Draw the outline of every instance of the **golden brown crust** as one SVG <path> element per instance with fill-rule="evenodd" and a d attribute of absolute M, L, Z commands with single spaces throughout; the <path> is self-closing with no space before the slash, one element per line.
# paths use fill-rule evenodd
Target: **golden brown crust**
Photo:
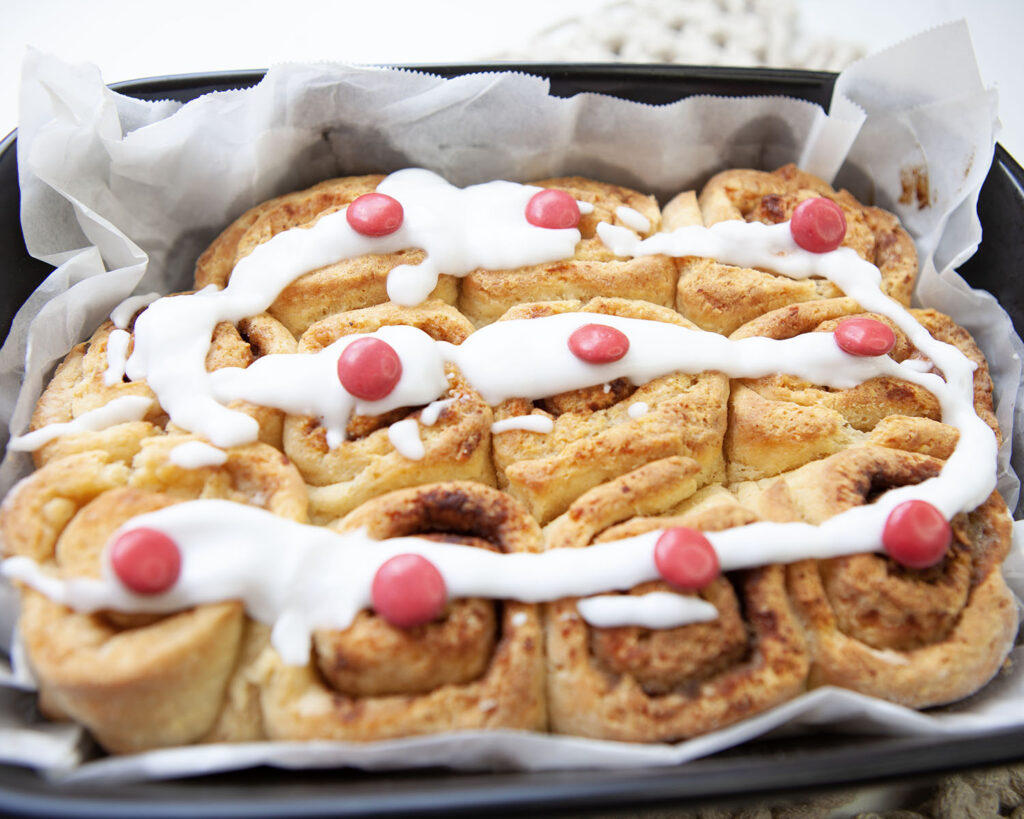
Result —
<path fill-rule="evenodd" d="M 437 621 L 398 629 L 367 608 L 347 629 L 315 631 L 308 664 L 287 667 L 270 642 L 270 626 L 251 620 L 234 601 L 170 615 L 75 614 L 26 589 L 22 598 L 22 633 L 47 715 L 78 720 L 115 753 L 192 742 L 330 738 L 361 741 L 475 727 L 544 730 L 628 741 L 672 741 L 716 730 L 786 701 L 812 685 L 835 684 L 918 708 L 972 693 L 996 673 L 1016 630 L 1016 609 L 999 572 L 1009 546 L 1010 520 L 997 495 L 954 521 L 955 543 L 939 567 L 911 572 L 876 554 L 772 566 L 722 576 L 698 594 L 720 612 L 716 621 L 663 630 L 589 627 L 570 598 L 541 606 L 480 599 L 453 599 Z M 449 402 L 433 425 L 416 425 L 426 453 L 419 461 L 399 454 L 388 432 L 399 420 L 422 419 L 422 406 L 349 419 L 346 442 L 331 450 L 318 420 L 233 402 L 259 422 L 260 444 L 227 449 L 224 465 L 186 469 L 169 460 L 175 446 L 199 440 L 174 426 L 156 405 L 143 420 L 60 437 L 35 453 L 39 470 L 10 493 L 0 509 L 0 539 L 7 554 L 28 556 L 59 576 L 97 576 L 102 546 L 120 523 L 142 512 L 202 496 L 258 505 L 286 518 L 347 530 L 364 528 L 375 538 L 413 535 L 507 553 L 579 547 L 677 525 L 712 531 L 765 521 L 821 523 L 894 487 L 936 476 L 958 441 L 957 429 L 943 423 L 936 397 L 908 381 L 879 377 L 851 389 L 835 389 L 783 375 L 731 380 L 723 373 L 671 374 L 641 385 L 622 380 L 534 400 L 510 399 L 491 410 L 454 364 L 447 364 Z M 318 352 L 344 336 L 404 323 L 456 346 L 484 323 L 575 311 L 647 319 L 747 338 L 827 333 L 863 308 L 824 279 L 796 280 L 703 258 L 615 258 L 595 234 L 598 221 L 636 224 L 634 210 L 651 224 L 642 234 L 729 219 L 779 223 L 807 196 L 827 196 L 843 208 L 849 228 L 844 244 L 880 268 L 885 291 L 906 305 L 917 270 L 913 244 L 894 218 L 789 165 L 774 172 L 728 171 L 659 208 L 653 198 L 625 188 L 574 177 L 539 181 L 591 204 L 572 260 L 510 270 L 478 270 L 461 280 L 442 275 L 431 299 L 413 308 L 388 303 L 384 280 L 394 266 L 423 260 L 421 248 L 339 262 L 297 278 L 264 314 L 215 327 L 206 368 L 248 367 L 263 355 Z M 309 227 L 377 186 L 383 176 L 334 179 L 257 205 L 229 226 L 196 263 L 196 287 L 225 287 L 237 262 L 284 230 Z M 154 396 L 144 382 L 106 383 L 110 322 L 67 356 L 36 408 L 32 429 L 74 419 L 123 395 Z M 976 412 L 998 433 L 987 363 L 967 332 L 935 310 L 911 313 L 932 336 L 959 348 L 973 363 Z M 537 414 L 553 421 L 553 432 L 492 431 L 492 421 Z M 923 357 L 896 327 L 895 361 Z M 618 594 L 672 590 L 654 580 Z"/>

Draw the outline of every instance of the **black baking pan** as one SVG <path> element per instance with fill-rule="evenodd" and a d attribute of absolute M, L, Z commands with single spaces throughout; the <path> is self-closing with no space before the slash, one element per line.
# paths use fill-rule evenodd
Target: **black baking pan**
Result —
<path fill-rule="evenodd" d="M 261 768 L 180 780 L 108 786 L 59 786 L 24 768 L 0 764 L 0 812 L 4 815 L 60 817 L 299 817 L 427 815 L 502 815 L 579 812 L 641 812 L 711 804 L 736 805 L 758 799 L 802 795 L 814 790 L 871 784 L 928 782 L 945 772 L 1024 761 L 1024 728 L 955 738 L 856 736 L 827 733 L 761 740 L 680 766 L 629 770 L 518 772 L 475 774 L 433 769 L 378 773 L 351 770 L 295 771 Z M 702 93 L 724 96 L 785 95 L 828 106 L 835 78 L 834 74 L 786 70 L 701 68 L 678 66 L 557 65 L 425 66 L 423 70 L 446 76 L 499 69 L 531 73 L 549 78 L 552 93 L 563 97 L 582 92 L 604 93 L 646 103 L 665 103 Z M 1024 239 L 1024 171 L 999 145 L 977 206 L 985 237 L 978 251 L 959 271 L 972 286 L 993 292 L 1009 313 L 1019 333 L 1024 329 L 1024 297 L 1017 276 Z M 18 307 L 51 269 L 28 255 L 21 236 L 15 134 L 0 142 L 0 320 L 5 336 Z M 262 71 L 164 77 L 117 84 L 115 90 L 138 98 L 189 100 L 208 92 L 251 86 L 260 81 Z"/>

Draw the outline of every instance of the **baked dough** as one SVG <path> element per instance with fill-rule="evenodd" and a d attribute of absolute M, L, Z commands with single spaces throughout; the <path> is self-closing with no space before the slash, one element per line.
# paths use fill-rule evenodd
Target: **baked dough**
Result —
<path fill-rule="evenodd" d="M 120 363 L 146 331 L 143 320 L 118 331 L 109 321 L 69 354 L 38 402 L 31 429 L 65 431 L 34 450 L 37 470 L 8 495 L 0 510 L 4 554 L 33 560 L 52 581 L 110 576 L 103 545 L 124 522 L 203 498 L 232 501 L 217 510 L 260 509 L 297 524 L 282 541 L 260 536 L 280 521 L 264 514 L 250 530 L 251 540 L 299 551 L 309 536 L 332 555 L 394 537 L 470 547 L 459 554 L 577 559 L 629 538 L 647 544 L 663 528 L 688 527 L 713 535 L 768 523 L 823 523 L 896 487 L 916 486 L 939 476 L 966 432 L 999 442 L 988 364 L 966 331 L 940 312 L 864 306 L 822 277 L 797 279 L 700 256 L 615 256 L 597 232 L 602 221 L 641 240 L 662 231 L 729 221 L 782 223 L 805 198 L 822 195 L 841 206 L 849 227 L 843 244 L 880 270 L 882 289 L 899 305 L 908 305 L 917 267 L 913 244 L 894 218 L 788 165 L 775 172 L 727 171 L 664 206 L 638 191 L 575 177 L 536 182 L 583 201 L 578 242 L 556 261 L 497 270 L 476 262 L 462 279 L 442 273 L 429 297 L 414 307 L 389 302 L 385 280 L 394 267 L 427 259 L 428 247 L 359 255 L 301 274 L 248 318 L 209 322 L 209 352 L 192 363 L 204 390 L 265 398 L 277 408 L 236 400 L 227 405 L 256 420 L 258 441 L 210 449 L 193 418 L 172 420 L 145 379 L 121 377 Z M 468 728 L 543 731 L 633 742 L 670 742 L 721 729 L 823 684 L 840 686 L 917 708 L 967 697 L 999 672 L 1017 629 L 1017 610 L 1000 574 L 1010 543 L 1011 519 L 996 493 L 952 520 L 953 544 L 931 569 L 907 570 L 880 552 L 732 568 L 698 592 L 680 593 L 656 578 L 599 591 L 620 601 L 654 592 L 700 598 L 718 610 L 717 620 L 664 627 L 590 625 L 581 613 L 586 592 L 534 593 L 549 579 L 511 568 L 521 596 L 454 594 L 438 617 L 410 627 L 396 626 L 365 602 L 344 629 L 312 625 L 295 658 L 275 638 L 275 621 L 234 599 L 165 614 L 76 613 L 23 583 L 20 629 L 45 714 L 84 724 L 104 748 L 116 753 L 200 742 L 333 739 L 365 741 Z M 301 236 L 382 183 L 383 176 L 335 179 L 255 206 L 227 228 L 197 262 L 195 287 L 219 298 L 254 280 L 233 276 L 237 264 L 286 230 Z M 337 357 L 311 358 L 354 334 L 385 334 L 398 327 L 415 328 L 417 367 L 436 367 L 437 398 L 357 404 L 336 429 L 316 399 L 346 402 Z M 859 316 L 888 324 L 896 338 L 883 372 L 853 386 L 832 384 L 829 371 L 788 367 L 804 340 L 829 368 L 854 366 L 831 342 L 842 321 Z M 627 358 L 588 359 L 560 329 L 585 320 L 630 337 L 648 357 L 626 377 L 592 369 Z M 934 393 L 944 357 L 934 339 L 960 351 L 969 363 L 958 398 L 976 426 L 954 425 Z M 326 361 L 296 401 L 278 383 L 247 393 L 276 355 L 287 366 Z M 125 398 L 150 402 L 129 419 L 93 431 L 78 424 L 87 414 Z M 286 565 L 279 579 L 265 550 L 267 586 L 284 598 L 322 564 Z M 652 339 L 687 354 L 651 375 Z M 507 370 L 518 380 L 493 399 L 481 375 Z M 531 376 L 557 371 L 579 375 L 540 395 Z M 753 339 L 768 365 L 751 372 L 737 348 Z M 422 457 L 400 446 L 398 425 L 415 433 Z M 496 346 L 472 347 L 476 333 L 501 340 Z M 199 447 L 199 460 L 178 458 L 183 446 Z"/>

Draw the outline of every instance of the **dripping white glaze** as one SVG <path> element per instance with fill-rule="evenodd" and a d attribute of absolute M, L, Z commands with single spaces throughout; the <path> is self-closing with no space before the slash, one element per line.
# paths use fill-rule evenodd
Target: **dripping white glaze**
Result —
<path fill-rule="evenodd" d="M 124 329 L 113 329 L 108 336 L 107 345 L 107 359 L 108 365 L 103 378 L 105 386 L 111 386 L 121 382 L 125 374 L 125 365 L 127 358 L 127 353 L 131 340 L 131 335 Z"/>
<path fill-rule="evenodd" d="M 433 402 L 424 407 L 420 414 L 420 423 L 427 427 L 431 427 L 436 423 L 444 409 L 452 405 L 457 401 L 453 398 L 449 398 Z"/>
<path fill-rule="evenodd" d="M 209 395 L 222 402 L 240 399 L 296 415 L 317 417 L 325 428 L 328 446 L 333 449 L 345 440 L 345 429 L 352 412 L 364 415 L 378 415 L 402 407 L 430 404 L 448 389 L 441 350 L 431 337 L 414 326 L 384 326 L 370 335 L 386 342 L 397 352 L 403 363 L 402 374 L 394 389 L 382 399 L 371 402 L 355 398 L 342 387 L 337 375 L 337 361 L 344 348 L 364 335 L 356 334 L 345 336 L 315 354 L 277 354 L 260 357 L 247 368 L 223 368 L 208 375 Z M 253 439 L 235 440 L 228 429 L 226 437 L 234 443 L 224 444 L 220 435 L 210 437 L 216 445 L 227 446 Z"/>
<path fill-rule="evenodd" d="M 712 621 L 718 618 L 718 612 L 715 606 L 697 597 L 669 592 L 651 592 L 643 595 L 601 595 L 577 600 L 577 609 L 589 624 L 596 627 L 614 627 L 629 625 L 653 629 L 669 629 L 681 624 Z"/>
<path fill-rule="evenodd" d="M 688 226 L 640 240 L 627 229 L 603 223 L 596 228 L 603 242 L 617 255 L 632 256 L 662 254 L 677 256 L 709 256 L 723 263 L 770 270 L 795 279 L 822 275 L 861 305 L 864 310 L 888 317 L 900 328 L 920 353 L 942 372 L 944 377 L 922 371 L 917 359 L 898 364 L 883 356 L 896 368 L 890 374 L 919 385 L 933 393 L 940 402 L 943 422 L 956 427 L 961 435 L 955 450 L 943 466 L 941 475 L 920 485 L 928 490 L 920 497 L 938 507 L 947 518 L 980 505 L 996 486 L 997 441 L 993 432 L 973 409 L 973 376 L 976 366 L 955 347 L 933 338 L 903 307 L 882 292 L 880 270 L 844 246 L 827 253 L 811 253 L 800 248 L 793 239 L 788 222 L 771 225 L 734 220 L 721 222 L 710 227 Z M 787 358 L 779 358 L 788 374 L 800 374 Z M 848 369 L 876 359 L 867 358 L 839 365 Z M 882 521 L 873 518 L 872 530 L 880 535 Z M 731 376 L 737 373 L 729 367 L 722 370 Z M 816 384 L 839 386 L 819 379 Z"/>
<path fill-rule="evenodd" d="M 186 469 L 197 469 L 209 466 L 219 466 L 226 462 L 228 456 L 226 452 L 201 441 L 190 441 L 174 447 L 169 454 L 169 460 L 174 464 Z"/>
<path fill-rule="evenodd" d="M 110 318 L 115 327 L 119 329 L 127 329 L 135 313 L 142 308 L 147 306 L 162 296 L 157 291 L 145 294 L 130 297 L 121 302 L 110 314 Z"/>
<path fill-rule="evenodd" d="M 419 423 L 416 418 L 410 417 L 391 424 L 388 429 L 389 441 L 400 454 L 411 460 L 421 460 L 425 454 L 425 448 L 419 433 Z"/>
<path fill-rule="evenodd" d="M 84 413 L 71 421 L 47 425 L 36 430 L 11 439 L 6 448 L 13 451 L 35 451 L 51 441 L 64 435 L 93 431 L 100 431 L 122 423 L 142 420 L 153 404 L 152 399 L 144 396 L 129 395 L 116 398 L 102 406 Z"/>
<path fill-rule="evenodd" d="M 30 586 L 59 604 L 87 613 L 107 609 L 130 612 L 170 613 L 201 604 L 238 598 L 252 617 L 272 626 L 272 642 L 287 664 L 304 664 L 308 661 L 310 634 L 317 628 L 345 630 L 359 611 L 371 606 L 370 589 L 374 574 L 385 560 L 402 553 L 418 553 L 432 562 L 444 578 L 449 598 L 485 597 L 535 603 L 571 597 L 602 596 L 579 607 L 582 618 L 602 627 L 630 624 L 667 628 L 708 620 L 714 607 L 703 601 L 667 600 L 643 595 L 605 596 L 604 592 L 627 589 L 660 578 L 654 560 L 654 546 L 662 530 L 578 548 L 554 549 L 546 552 L 507 554 L 409 536 L 375 541 L 362 530 L 339 533 L 323 527 L 300 524 L 255 507 L 221 500 L 196 500 L 135 517 L 117 531 L 146 526 L 165 533 L 178 543 L 182 553 L 181 579 L 169 592 L 152 596 L 135 595 L 117 580 L 104 550 L 100 579 L 55 577 L 26 556 L 7 558 L 0 566 L 1 574 Z M 867 552 L 876 548 L 858 527 L 870 516 L 870 507 L 856 507 L 847 515 L 833 517 L 822 524 L 760 522 L 743 527 L 705 534 L 717 553 L 723 572 L 816 557 L 820 559 Z"/>
<path fill-rule="evenodd" d="M 627 206 L 619 206 L 615 212 L 616 217 L 626 226 L 631 229 L 641 233 L 646 233 L 650 230 L 651 226 L 650 220 L 640 212 Z"/>
<path fill-rule="evenodd" d="M 478 268 L 512 268 L 571 257 L 581 234 L 575 229 L 551 230 L 530 225 L 523 216 L 527 202 L 540 188 L 499 181 L 459 189 L 426 170 L 408 169 L 388 176 L 377 189 L 401 201 L 405 213 L 401 228 L 386 237 L 367 237 L 356 232 L 347 224 L 345 208 L 323 217 L 312 227 L 280 232 L 237 263 L 224 290 L 210 286 L 195 294 L 158 299 L 136 319 L 134 348 L 125 370 L 132 381 L 145 379 L 175 423 L 225 448 L 256 439 L 258 423 L 247 415 L 227 409 L 215 396 L 204 366 L 214 327 L 221 321 L 235 322 L 266 310 L 285 286 L 302 274 L 343 259 L 371 253 L 385 253 L 420 247 L 427 255 L 420 265 L 401 265 L 388 276 L 388 295 L 399 304 L 418 304 L 434 288 L 439 270 L 458 277 Z M 343 425 L 336 422 L 328 430 L 335 444 L 343 439 Z"/>
<path fill-rule="evenodd" d="M 736 340 L 662 323 L 583 313 L 495 323 L 478 331 L 458 346 L 414 336 L 400 352 L 404 364 L 433 374 L 415 401 L 403 395 L 393 406 L 428 404 L 445 392 L 444 362 L 456 363 L 469 383 L 492 405 L 510 397 L 539 398 L 624 377 L 641 384 L 669 372 L 719 370 L 733 377 L 756 377 L 784 370 L 814 383 L 845 389 L 882 374 L 916 383 L 937 395 L 945 422 L 960 430 L 959 444 L 938 478 L 887 492 L 871 506 L 856 507 L 819 525 L 760 523 L 708 535 L 725 569 L 877 550 L 884 521 L 895 504 L 916 497 L 933 503 L 948 517 L 979 505 L 995 486 L 995 435 L 973 410 L 973 363 L 953 347 L 935 340 L 903 308 L 881 293 L 879 270 L 845 247 L 824 255 L 805 252 L 794 244 L 787 223 L 771 226 L 736 221 L 707 228 L 690 226 L 642 240 L 627 229 L 601 223 L 597 233 L 616 255 L 711 256 L 724 263 L 769 269 L 790 277 L 825 276 L 868 310 L 891 318 L 926 359 L 897 363 L 888 357 L 856 358 L 840 351 L 829 333 L 813 333 L 786 340 L 755 338 Z M 281 233 L 238 264 L 226 289 L 157 300 L 135 322 L 135 350 L 126 367 L 130 378 L 146 378 L 175 423 L 223 445 L 255 439 L 255 421 L 220 404 L 237 397 L 322 419 L 334 444 L 343 439 L 347 412 L 381 413 L 393 407 L 383 402 L 361 405 L 338 388 L 331 395 L 349 409 L 297 395 L 296 382 L 308 377 L 322 393 L 334 390 L 337 355 L 352 336 L 313 356 L 264 356 L 247 369 L 206 374 L 203 365 L 214 325 L 263 311 L 294 276 L 348 255 L 424 246 L 433 264 L 401 274 L 419 282 L 403 298 L 437 280 L 433 270 L 459 274 L 475 267 L 511 267 L 571 255 L 576 239 L 560 236 L 541 250 L 522 251 L 540 234 L 518 231 L 490 255 L 476 250 L 504 229 L 504 219 L 522 223 L 522 207 L 536 189 L 493 182 L 496 200 L 507 194 L 520 210 L 508 207 L 472 240 L 465 238 L 478 222 L 466 211 L 480 205 L 475 193 L 462 199 L 426 172 L 409 171 L 389 177 L 379 189 L 400 199 L 414 223 L 448 238 L 437 243 L 413 243 L 414 231 L 373 240 L 355 235 L 332 213 L 312 228 Z M 626 589 L 657 576 L 650 553 L 656 533 L 649 534 L 640 549 L 635 538 L 581 549 L 512 556 L 412 539 L 360 547 L 356 552 L 374 551 L 374 567 L 395 549 L 419 551 L 442 564 L 450 594 L 540 601 Z M 258 593 L 250 605 L 252 616 L 274 623 L 275 644 L 299 662 L 313 627 L 339 627 L 368 603 L 370 570 L 362 563 L 348 595 L 342 595 L 332 578 L 331 593 L 344 611 L 302 626 L 305 615 L 286 609 L 270 612 Z M 630 351 L 618 363 L 595 365 L 579 361 L 567 350 L 566 339 L 576 327 L 596 320 L 618 328 L 630 336 Z M 3 572 L 78 606 L 89 606 L 97 581 L 56 580 L 22 557 L 4 562 Z M 215 524 L 198 511 L 214 501 L 195 501 L 161 510 L 160 526 L 192 554 L 202 552 L 206 528 Z M 335 534 L 319 528 L 304 527 L 259 512 L 272 522 L 234 520 L 245 543 L 263 543 L 268 528 L 283 527 L 313 550 L 352 551 L 326 545 Z M 217 586 L 216 600 L 234 596 L 193 571 L 167 595 L 140 601 L 117 597 L 123 605 L 180 607 L 183 596 L 198 603 Z M 291 562 L 279 575 L 300 586 L 318 583 L 321 570 L 303 572 Z M 256 575 L 243 581 L 264 588 L 279 576 L 255 559 Z M 438 192 L 462 205 L 447 212 L 437 207 Z M 521 575 L 515 565 L 542 565 L 545 569 Z M 104 606 L 117 608 L 109 588 L 103 587 Z M 259 511 L 228 503 L 239 516 Z M 459 254 L 443 243 L 458 235 Z M 235 560 L 222 572 L 243 574 Z M 224 588 L 241 588 L 237 577 Z"/>
<path fill-rule="evenodd" d="M 514 416 L 492 423 L 491 430 L 493 434 L 499 434 L 506 431 L 517 430 L 548 434 L 554 429 L 554 420 L 548 416 L 537 414 L 520 416 Z"/>

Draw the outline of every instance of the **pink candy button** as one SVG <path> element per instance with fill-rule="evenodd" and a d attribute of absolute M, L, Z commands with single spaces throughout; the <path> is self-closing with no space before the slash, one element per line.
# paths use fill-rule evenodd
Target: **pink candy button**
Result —
<path fill-rule="evenodd" d="M 581 217 L 577 202 L 571 195 L 564 191 L 552 189 L 545 189 L 533 195 L 527 205 L 525 213 L 528 222 L 539 227 L 551 229 L 564 229 L 577 227 Z"/>
<path fill-rule="evenodd" d="M 816 253 L 828 252 L 837 249 L 845 236 L 847 228 L 845 216 L 840 206 L 831 200 L 823 197 L 818 197 L 805 200 L 796 206 L 791 217 L 790 228 L 794 239 L 801 248 Z"/>
<path fill-rule="evenodd" d="M 872 356 L 885 355 L 892 350 L 896 342 L 895 334 L 889 325 L 871 318 L 862 317 L 843 320 L 838 324 L 834 332 L 835 341 L 843 351 L 856 356 Z"/>
<path fill-rule="evenodd" d="M 411 627 L 429 622 L 435 619 L 443 612 L 447 597 L 446 585 L 439 571 L 429 560 L 415 553 L 395 555 L 380 566 L 372 582 L 371 591 L 372 606 L 377 613 L 392 624 L 401 627 Z"/>
<path fill-rule="evenodd" d="M 377 237 L 388 235 L 398 230 L 402 225 L 404 214 L 402 204 L 392 197 L 385 194 L 373 192 L 359 196 L 347 207 L 346 216 L 349 225 L 357 232 L 363 235 Z"/>
<path fill-rule="evenodd" d="M 935 506 L 923 500 L 910 500 L 896 506 L 889 515 L 883 530 L 882 540 L 885 550 L 892 559 L 904 566 L 914 569 L 924 569 L 939 563 L 943 558 L 952 541 L 952 529 L 945 517 Z"/>
<path fill-rule="evenodd" d="M 720 575 L 720 566 L 717 554 L 708 539 L 699 531 L 683 527 L 675 527 L 666 530 L 657 540 L 654 551 L 654 559 L 656 567 L 665 581 L 676 588 L 686 591 L 694 591 L 705 587 Z"/>
<path fill-rule="evenodd" d="M 112 567 L 116 575 L 126 587 L 137 594 L 152 595 L 163 593 L 172 587 L 179 577 L 181 565 L 181 554 L 175 542 L 165 534 L 157 530 L 142 527 L 124 531 L 110 545 L 110 558 Z"/>
<path fill-rule="evenodd" d="M 345 347 L 339 358 L 337 368 L 339 380 L 346 391 L 358 398 L 369 401 L 381 400 L 392 391 L 400 379 L 402 372 L 402 363 L 394 348 L 382 340 L 366 336 L 351 343 Z"/>
<path fill-rule="evenodd" d="M 626 355 L 630 345 L 628 337 L 617 329 L 607 325 L 592 323 L 577 328 L 569 337 L 568 344 L 571 352 L 578 358 L 589 363 L 600 364 L 618 361 Z"/>

